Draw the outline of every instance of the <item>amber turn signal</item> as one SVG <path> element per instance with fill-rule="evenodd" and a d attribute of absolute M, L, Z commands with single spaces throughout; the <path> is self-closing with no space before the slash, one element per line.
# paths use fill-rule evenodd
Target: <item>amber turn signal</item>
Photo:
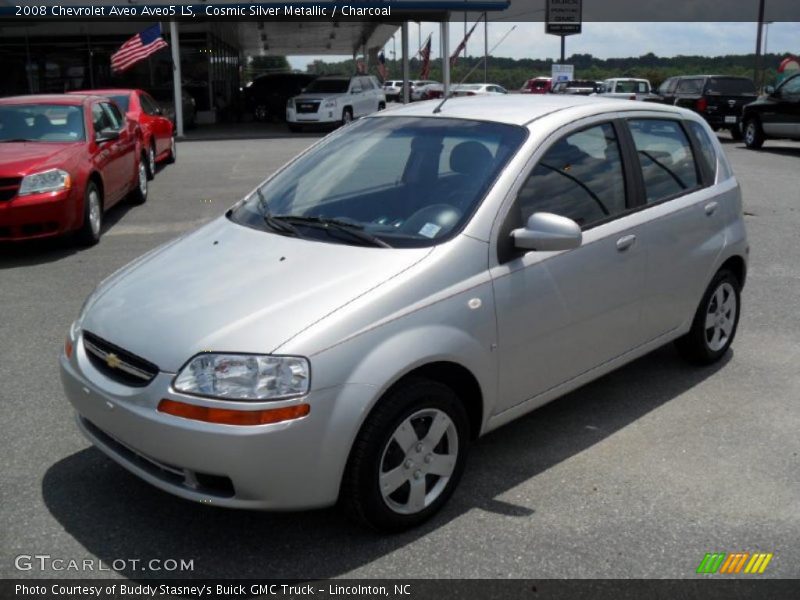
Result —
<path fill-rule="evenodd" d="M 68 337 L 65 341 L 64 349 L 65 355 L 68 359 L 70 359 L 72 355 L 73 349 L 73 344 L 72 342 Z"/>
<path fill-rule="evenodd" d="M 218 408 L 194 405 L 163 398 L 158 405 L 158 411 L 163 413 L 188 419 L 212 423 L 243 426 L 270 424 L 301 418 L 309 414 L 310 410 L 310 404 L 302 404 L 281 408 L 257 410 L 239 410 Z"/>

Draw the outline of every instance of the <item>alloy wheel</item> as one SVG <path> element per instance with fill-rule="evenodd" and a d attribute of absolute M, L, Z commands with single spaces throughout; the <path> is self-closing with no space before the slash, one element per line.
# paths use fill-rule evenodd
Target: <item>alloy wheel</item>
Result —
<path fill-rule="evenodd" d="M 151 145 L 148 152 L 148 166 L 150 175 L 153 176 L 155 175 L 156 162 L 155 159 L 155 151 Z"/>
<path fill-rule="evenodd" d="M 723 348 L 727 343 L 735 327 L 738 306 L 735 291 L 730 283 L 723 281 L 710 298 L 706 312 L 705 327 L 705 339 L 709 349 L 716 352 Z"/>
<path fill-rule="evenodd" d="M 139 165 L 138 178 L 139 189 L 141 197 L 145 198 L 147 194 L 147 170 L 144 162 L 140 161 Z"/>
<path fill-rule="evenodd" d="M 442 494 L 455 470 L 459 449 L 458 431 L 452 420 L 444 411 L 432 408 L 419 410 L 401 422 L 383 449 L 379 470 L 379 484 L 382 497 L 386 505 L 394 512 L 406 515 L 418 513 L 428 507 Z"/>
<path fill-rule="evenodd" d="M 89 204 L 89 221 L 92 233 L 95 238 L 98 237 L 100 232 L 102 219 L 102 208 L 99 194 L 96 189 L 92 189 L 89 194 L 88 198 Z"/>

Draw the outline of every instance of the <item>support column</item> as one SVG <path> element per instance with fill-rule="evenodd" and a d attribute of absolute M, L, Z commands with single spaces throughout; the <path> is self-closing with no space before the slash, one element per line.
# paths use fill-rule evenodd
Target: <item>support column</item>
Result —
<path fill-rule="evenodd" d="M 402 57 L 402 77 L 403 81 L 402 94 L 402 101 L 404 104 L 408 104 L 410 100 L 410 93 L 409 82 L 410 78 L 409 57 L 409 25 L 407 21 L 403 22 L 401 27 L 402 35 L 401 51 Z"/>
<path fill-rule="evenodd" d="M 446 20 L 440 23 L 441 52 L 442 56 L 442 73 L 443 97 L 447 98 L 450 92 L 450 71 L 449 52 L 450 48 L 449 41 L 449 20 Z"/>
<path fill-rule="evenodd" d="M 174 109 L 176 124 L 176 134 L 178 138 L 184 137 L 182 96 L 182 82 L 180 56 L 180 45 L 177 21 L 173 20 L 170 23 L 170 44 L 172 56 L 173 67 Z"/>

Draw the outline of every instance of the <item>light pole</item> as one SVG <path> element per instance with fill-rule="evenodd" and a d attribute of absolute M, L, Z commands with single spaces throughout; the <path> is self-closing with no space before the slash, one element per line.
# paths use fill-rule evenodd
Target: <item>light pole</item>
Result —
<path fill-rule="evenodd" d="M 754 81 L 758 90 L 760 90 L 762 86 L 761 81 L 761 58 L 762 38 L 764 21 L 765 5 L 765 0 L 759 0 L 758 21 L 756 47 L 756 52 L 754 70 Z"/>

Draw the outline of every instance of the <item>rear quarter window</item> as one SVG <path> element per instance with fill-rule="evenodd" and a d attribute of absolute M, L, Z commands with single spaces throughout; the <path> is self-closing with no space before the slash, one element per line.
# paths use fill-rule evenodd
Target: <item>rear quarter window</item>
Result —
<path fill-rule="evenodd" d="M 716 181 L 717 169 L 717 155 L 715 147 L 707 131 L 700 123 L 693 121 L 687 121 L 685 124 L 691 134 L 694 138 L 700 150 L 700 155 L 697 159 L 703 161 L 708 171 L 711 175 L 711 182 Z"/>

